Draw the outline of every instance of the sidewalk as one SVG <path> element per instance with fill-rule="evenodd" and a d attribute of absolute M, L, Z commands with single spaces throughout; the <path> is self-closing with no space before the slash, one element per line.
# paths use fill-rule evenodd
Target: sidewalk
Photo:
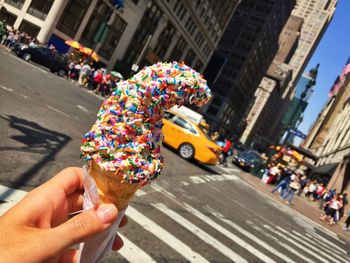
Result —
<path fill-rule="evenodd" d="M 241 173 L 235 173 L 238 177 L 250 185 L 258 191 L 264 194 L 278 202 L 284 205 L 293 209 L 299 213 L 310 219 L 324 228 L 336 234 L 344 240 L 350 243 L 350 232 L 344 231 L 343 229 L 344 225 L 344 221 L 347 217 L 346 214 L 338 224 L 331 226 L 324 222 L 320 221 L 320 216 L 322 212 L 318 207 L 317 203 L 309 201 L 303 197 L 295 195 L 290 206 L 286 204 L 281 200 L 277 191 L 272 195 L 271 191 L 274 187 L 274 185 L 265 184 L 257 177 L 251 174 L 242 171 Z M 348 210 L 349 206 L 345 209 Z M 232 168 L 236 167 L 232 165 Z"/>

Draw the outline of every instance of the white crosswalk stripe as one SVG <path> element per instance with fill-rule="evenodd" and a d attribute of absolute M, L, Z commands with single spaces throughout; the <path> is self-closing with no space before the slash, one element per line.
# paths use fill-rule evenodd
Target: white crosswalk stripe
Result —
<path fill-rule="evenodd" d="M 139 224 L 148 231 L 164 242 L 176 251 L 177 251 L 190 262 L 208 262 L 207 260 L 197 253 L 192 250 L 189 246 L 184 243 L 164 229 L 142 214 L 132 207 L 129 206 L 126 213 L 128 217 L 129 217 Z"/>
<path fill-rule="evenodd" d="M 322 249 L 322 250 L 328 252 L 327 255 L 331 255 L 341 262 L 348 263 L 348 260 L 345 259 L 337 254 L 334 250 L 324 246 L 318 245 L 323 248 Z M 310 242 L 314 247 L 316 240 L 311 239 L 307 238 L 301 234 L 294 230 L 291 232 L 300 238 L 298 239 L 304 240 L 306 242 Z"/>
<path fill-rule="evenodd" d="M 138 262 L 151 263 L 155 263 L 156 261 L 141 249 L 123 235 L 119 233 L 118 235 L 123 239 L 124 244 L 123 248 L 119 252 L 124 258 L 130 262 Z"/>
<path fill-rule="evenodd" d="M 216 249 L 221 253 L 226 256 L 230 259 L 235 261 L 236 262 L 248 262 L 243 258 L 235 252 L 222 243 L 205 232 L 180 215 L 176 213 L 163 204 L 157 203 L 159 204 L 152 204 L 153 206 L 163 213 L 175 220 L 175 221 L 194 234 L 206 243 L 212 246 Z"/>
<path fill-rule="evenodd" d="M 251 262 L 258 259 L 263 262 L 301 262 L 316 263 L 338 262 L 343 263 L 350 262 L 347 252 L 343 247 L 344 242 L 335 235 L 321 230 L 310 221 L 303 221 L 303 217 L 297 217 L 282 226 L 271 222 L 260 212 L 256 211 L 248 204 L 237 201 L 230 196 L 231 188 L 239 185 L 240 179 L 234 175 L 203 175 L 184 178 L 178 186 L 174 187 L 170 183 L 162 182 L 153 184 L 144 190 L 137 191 L 135 198 L 148 200 L 144 202 L 137 202 L 129 207 L 126 213 L 132 224 L 145 233 L 139 234 L 148 236 L 147 242 L 153 242 L 156 246 L 161 242 L 163 247 L 167 246 L 172 249 L 172 255 L 177 255 L 176 260 L 182 259 L 191 262 L 209 262 L 214 259 L 209 257 L 214 254 L 236 262 Z M 132 235 L 125 236 L 120 234 L 124 242 L 124 247 L 119 251 L 119 255 L 129 262 L 134 263 L 140 262 L 153 263 L 167 254 L 167 250 L 155 255 L 151 249 L 154 245 L 146 245 L 140 242 L 139 238 Z M 190 191 L 192 186 L 196 186 L 209 196 L 216 196 L 220 194 L 221 200 L 230 200 L 232 206 L 246 217 L 251 216 L 253 221 L 237 222 L 224 215 L 208 205 L 202 202 L 199 197 L 192 195 Z M 0 194 L 7 195 L 6 200 L 10 204 L 0 204 L 0 211 L 5 211 L 10 206 L 22 199 L 26 192 L 0 186 Z M 149 204 L 156 209 L 152 213 L 142 210 L 141 204 Z M 211 251 L 200 249 L 193 245 L 194 238 L 197 245 L 201 243 Z M 177 208 L 187 212 L 186 217 L 177 213 Z M 174 231 L 178 226 L 183 229 L 178 233 Z M 162 217 L 162 226 L 156 223 Z M 287 216 L 291 216 L 292 211 L 288 211 Z M 242 193 L 246 192 L 250 189 L 244 189 Z M 160 195 L 162 202 L 158 202 Z M 285 213 L 284 209 L 279 213 Z M 151 217 L 156 217 L 154 221 Z"/>
<path fill-rule="evenodd" d="M 303 246 L 299 244 L 298 240 L 295 240 L 291 238 L 287 235 L 283 234 L 279 231 L 274 229 L 268 225 L 264 225 L 264 229 L 265 228 L 269 230 L 278 236 L 288 241 L 292 244 L 300 249 L 316 258 L 320 261 L 326 263 L 330 262 L 329 261 L 320 256 L 319 256 L 317 252 L 315 253 L 309 249 L 308 249 Z"/>

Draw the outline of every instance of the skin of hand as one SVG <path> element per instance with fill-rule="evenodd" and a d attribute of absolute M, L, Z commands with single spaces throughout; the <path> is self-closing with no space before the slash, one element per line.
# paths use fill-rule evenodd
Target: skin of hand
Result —
<path fill-rule="evenodd" d="M 102 204 L 91 209 L 85 211 L 70 218 L 69 214 L 81 210 L 83 202 L 83 179 L 81 168 L 66 168 L 44 184 L 36 188 L 27 194 L 21 201 L 0 217 L 0 262 L 78 262 L 78 255 L 77 250 L 70 247 L 86 240 L 109 227 L 117 217 L 118 212 L 116 207 L 112 204 Z M 121 238 L 117 234 L 113 246 L 114 251 L 120 249 L 123 245 Z M 127 218 L 124 217 L 119 227 L 124 226 L 127 222 Z"/>

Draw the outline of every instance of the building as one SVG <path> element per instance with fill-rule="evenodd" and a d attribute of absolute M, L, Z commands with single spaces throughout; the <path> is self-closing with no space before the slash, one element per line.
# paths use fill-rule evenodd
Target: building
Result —
<path fill-rule="evenodd" d="M 274 117 L 275 122 L 272 126 L 271 136 L 277 141 L 281 138 L 281 134 L 283 134 L 284 126 L 281 121 L 287 110 L 295 94 L 295 90 L 300 77 L 304 71 L 307 64 L 320 41 L 324 33 L 332 19 L 336 8 L 337 0 L 297 0 L 297 4 L 292 12 L 293 16 L 298 17 L 303 20 L 303 22 L 295 50 L 287 63 L 292 70 L 291 80 L 288 86 L 285 90 L 281 99 L 279 114 Z"/>
<path fill-rule="evenodd" d="M 243 0 L 239 5 L 230 22 L 219 44 L 218 48 L 214 53 L 204 73 L 204 75 L 208 81 L 214 95 L 211 101 L 203 110 L 204 115 L 211 125 L 212 129 L 218 129 L 232 133 L 237 135 L 242 133 L 246 125 L 245 121 L 253 102 L 254 95 L 259 84 L 265 73 L 272 61 L 278 49 L 278 37 L 294 6 L 295 1 L 291 0 L 286 1 L 276 0 L 272 1 L 268 0 L 257 1 L 249 0 Z"/>
<path fill-rule="evenodd" d="M 137 64 L 135 68 L 160 61 L 182 60 L 199 71 L 204 69 L 217 45 L 239 1 L 189 0 L 125 0 L 123 11 L 115 9 L 109 0 L 6 0 L 1 4 L 0 19 L 6 20 L 7 24 L 21 31 L 25 31 L 43 43 L 54 44 L 58 51 L 66 53 L 70 48 L 64 44 L 65 40 L 74 39 L 98 53 L 101 63 L 109 69 L 116 69 L 127 75 L 131 72 L 132 65 Z"/>
<path fill-rule="evenodd" d="M 330 97 L 328 101 L 320 113 L 317 119 L 309 132 L 307 137 L 303 143 L 303 147 L 308 149 L 318 156 L 317 168 L 312 172 L 317 175 L 322 173 L 326 175 L 329 182 L 327 188 L 335 188 L 339 191 L 350 191 L 350 57 L 341 73 L 337 78 L 329 93 Z"/>
<path fill-rule="evenodd" d="M 283 128 L 282 133 L 286 134 L 283 143 L 284 144 L 293 144 L 295 135 L 291 132 L 293 131 L 295 132 L 300 124 L 303 120 L 303 114 L 308 105 L 308 101 L 314 91 L 314 85 L 316 84 L 316 80 L 319 66 L 319 63 L 315 68 L 311 69 L 308 73 L 304 73 L 299 80 L 296 86 L 294 97 L 289 105 L 287 110 L 281 121 Z"/>
<path fill-rule="evenodd" d="M 296 50 L 301 28 L 304 19 L 291 15 L 288 19 L 279 37 L 279 48 L 271 64 L 268 69 L 266 74 L 260 83 L 255 96 L 255 101 L 250 111 L 246 120 L 247 124 L 240 139 L 241 143 L 258 145 L 258 148 L 263 148 L 268 145 L 272 145 L 276 143 L 276 136 L 273 132 L 277 123 L 275 118 L 278 114 L 283 103 L 282 96 L 288 86 L 291 79 L 292 72 L 291 67 L 287 64 L 290 60 Z M 253 120 L 251 116 L 255 116 Z"/>

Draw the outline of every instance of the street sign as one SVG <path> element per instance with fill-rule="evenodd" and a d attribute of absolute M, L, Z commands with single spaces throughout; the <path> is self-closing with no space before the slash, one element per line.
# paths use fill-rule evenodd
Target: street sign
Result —
<path fill-rule="evenodd" d="M 306 139 L 307 135 L 304 134 L 300 131 L 296 129 L 292 128 L 288 128 L 287 131 L 289 133 L 293 135 L 301 138 L 302 139 Z"/>

